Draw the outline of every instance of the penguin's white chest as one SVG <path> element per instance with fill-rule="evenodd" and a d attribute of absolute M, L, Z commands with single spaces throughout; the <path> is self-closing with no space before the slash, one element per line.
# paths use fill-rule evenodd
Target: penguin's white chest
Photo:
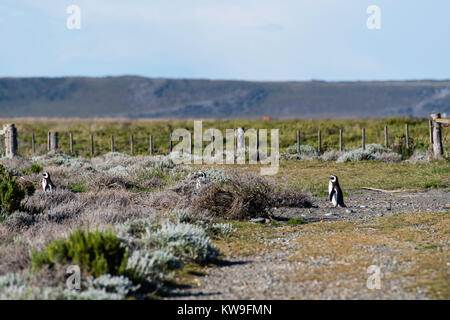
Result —
<path fill-rule="evenodd" d="M 46 191 L 47 183 L 46 179 L 43 179 L 42 181 L 42 185 L 43 191 Z"/>
<path fill-rule="evenodd" d="M 337 192 L 335 192 L 332 197 L 332 204 L 336 207 L 338 203 L 337 198 Z"/>
<path fill-rule="evenodd" d="M 330 180 L 328 188 L 329 192 L 329 196 L 330 195 L 333 189 L 333 185 L 331 181 Z"/>

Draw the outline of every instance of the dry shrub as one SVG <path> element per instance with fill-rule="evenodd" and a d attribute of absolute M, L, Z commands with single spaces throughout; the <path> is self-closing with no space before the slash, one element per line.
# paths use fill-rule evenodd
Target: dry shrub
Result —
<path fill-rule="evenodd" d="M 66 189 L 57 189 L 53 192 L 44 192 L 40 190 L 34 193 L 32 197 L 27 197 L 22 201 L 22 205 L 27 212 L 34 214 L 42 213 L 43 212 L 51 207 L 55 204 L 60 204 L 64 203 L 69 202 L 76 199 L 76 194 Z"/>
<path fill-rule="evenodd" d="M 25 212 L 15 212 L 6 218 L 3 224 L 11 230 L 16 231 L 20 231 L 27 228 L 33 224 L 34 223 L 34 219 L 33 215 L 30 214 Z"/>
<path fill-rule="evenodd" d="M 1 249 L 0 252 L 0 274 L 5 274 L 11 272 L 15 272 L 21 270 L 27 269 L 30 265 L 29 246 L 25 243 L 20 242 L 16 243 L 13 243 L 8 246 Z"/>
<path fill-rule="evenodd" d="M 184 207 L 185 202 L 185 198 L 172 191 L 166 191 L 162 192 L 154 192 L 150 193 L 145 201 L 146 204 L 156 209 L 171 209 L 179 207 Z"/>
<path fill-rule="evenodd" d="M 217 217 L 228 219 L 245 220 L 257 217 L 267 217 L 271 206 L 270 195 L 272 191 L 272 187 L 268 181 L 257 175 L 253 174 L 247 174 L 241 175 L 233 174 L 227 183 L 221 184 L 214 184 L 205 186 L 193 200 L 193 206 L 195 210 L 207 210 Z"/>
<path fill-rule="evenodd" d="M 123 190 L 127 188 L 127 183 L 125 179 L 121 177 L 108 175 L 109 174 L 100 173 L 89 177 L 87 184 L 87 187 L 91 190 L 98 191 L 102 189 L 121 189 Z"/>
<path fill-rule="evenodd" d="M 192 206 L 195 211 L 202 211 L 206 210 L 215 216 L 227 219 L 242 220 L 246 220 L 257 217 L 268 217 L 269 211 L 272 207 L 311 207 L 311 202 L 307 196 L 300 191 L 292 190 L 279 190 L 278 186 L 267 179 L 255 174 L 247 173 L 242 175 L 232 174 L 226 183 L 218 184 L 211 184 L 204 187 L 198 193 L 192 200 Z"/>

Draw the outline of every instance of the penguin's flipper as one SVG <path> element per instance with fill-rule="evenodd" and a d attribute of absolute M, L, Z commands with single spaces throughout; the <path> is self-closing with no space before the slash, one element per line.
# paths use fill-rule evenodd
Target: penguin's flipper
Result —
<path fill-rule="evenodd" d="M 336 192 L 336 191 L 334 188 L 330 191 L 329 196 L 329 201 L 332 201 L 332 199 L 334 195 Z"/>

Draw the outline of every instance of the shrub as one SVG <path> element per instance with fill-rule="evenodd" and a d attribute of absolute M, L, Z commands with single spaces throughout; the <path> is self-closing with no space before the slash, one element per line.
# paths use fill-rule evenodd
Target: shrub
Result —
<path fill-rule="evenodd" d="M 21 207 L 21 202 L 25 196 L 25 192 L 12 174 L 6 171 L 4 166 L 0 164 L 0 209 L 8 215 L 15 211 L 19 210 Z"/>
<path fill-rule="evenodd" d="M 400 154 L 393 152 L 384 152 L 386 153 L 377 154 L 378 161 L 379 160 L 385 162 L 398 162 L 402 160 L 402 156 Z"/>
<path fill-rule="evenodd" d="M 342 156 L 340 156 L 337 161 L 339 163 L 349 162 L 353 162 L 369 160 L 376 160 L 376 156 L 366 150 L 358 149 L 344 153 Z"/>
<path fill-rule="evenodd" d="M 189 224 L 182 223 L 178 224 L 168 224 L 164 226 L 156 232 L 148 231 L 145 241 L 150 247 L 171 252 L 171 253 L 185 261 L 191 261 L 201 263 L 216 260 L 219 250 L 212 246 L 210 239 L 202 228 Z"/>
<path fill-rule="evenodd" d="M 12 230 L 20 231 L 21 230 L 30 226 L 34 223 L 34 218 L 31 214 L 24 212 L 15 212 L 6 218 L 4 222 L 5 225 Z"/>
<path fill-rule="evenodd" d="M 324 153 L 320 158 L 325 161 L 336 161 L 339 157 L 343 155 L 343 152 L 341 152 L 337 150 L 332 150 L 324 152 Z"/>
<path fill-rule="evenodd" d="M 280 159 L 283 160 L 289 160 L 293 159 L 304 160 L 311 160 L 316 158 L 320 155 L 317 151 L 317 150 L 310 146 L 306 145 L 300 145 L 300 149 L 298 153 L 296 144 L 291 146 L 287 147 L 284 152 L 280 153 Z"/>
<path fill-rule="evenodd" d="M 205 187 L 200 194 L 193 201 L 194 210 L 201 211 L 207 210 L 217 217 L 228 219 L 247 220 L 252 218 L 268 216 L 268 212 L 271 207 L 270 195 L 272 188 L 268 181 L 257 175 L 251 174 L 239 175 L 233 174 L 226 184 L 213 184 Z"/>
<path fill-rule="evenodd" d="M 46 264 L 52 267 L 58 264 L 76 263 L 82 269 L 97 277 L 107 273 L 114 275 L 119 275 L 124 273 L 126 266 L 128 255 L 128 250 L 123 246 L 118 238 L 110 230 L 106 233 L 98 231 L 91 232 L 78 230 L 69 235 L 68 239 L 59 240 L 55 240 L 49 243 L 44 251 L 38 252 L 32 252 L 31 257 L 32 265 L 34 269 L 39 269 Z"/>
<path fill-rule="evenodd" d="M 43 168 L 40 164 L 36 163 L 32 163 L 29 168 L 28 168 L 22 171 L 24 175 L 33 174 L 38 174 L 42 172 L 43 170 Z"/>
<path fill-rule="evenodd" d="M 173 270 L 181 267 L 180 260 L 170 252 L 166 250 L 157 250 L 151 251 L 141 250 L 137 250 L 128 258 L 127 267 L 127 273 L 134 279 L 151 281 L 156 280 L 169 280 L 172 276 L 171 270 Z"/>

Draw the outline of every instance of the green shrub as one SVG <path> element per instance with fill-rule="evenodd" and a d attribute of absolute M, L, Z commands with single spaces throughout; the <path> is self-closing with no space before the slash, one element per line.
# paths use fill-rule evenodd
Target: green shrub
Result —
<path fill-rule="evenodd" d="M 32 163 L 30 167 L 30 168 L 23 170 L 23 174 L 25 175 L 32 174 L 37 174 L 42 172 L 43 171 L 43 167 L 40 164 L 36 163 Z"/>
<path fill-rule="evenodd" d="M 21 201 L 25 198 L 25 193 L 23 189 L 12 174 L 6 171 L 5 167 L 2 165 L 0 165 L 0 210 L 7 215 L 11 214 L 11 213 L 20 209 L 21 207 Z"/>
<path fill-rule="evenodd" d="M 128 250 L 123 246 L 118 238 L 110 230 L 106 233 L 99 231 L 91 232 L 78 230 L 68 236 L 68 239 L 56 240 L 49 243 L 44 251 L 31 253 L 31 261 L 34 269 L 39 269 L 45 265 L 53 267 L 59 264 L 64 264 L 71 263 L 76 264 L 83 270 L 87 271 L 93 276 L 98 277 L 104 274 L 119 275 L 124 274 L 126 268 L 128 256 Z"/>
<path fill-rule="evenodd" d="M 87 191 L 87 189 L 84 183 L 82 182 L 74 182 L 69 185 L 69 188 L 72 192 L 77 193 L 82 193 Z"/>

